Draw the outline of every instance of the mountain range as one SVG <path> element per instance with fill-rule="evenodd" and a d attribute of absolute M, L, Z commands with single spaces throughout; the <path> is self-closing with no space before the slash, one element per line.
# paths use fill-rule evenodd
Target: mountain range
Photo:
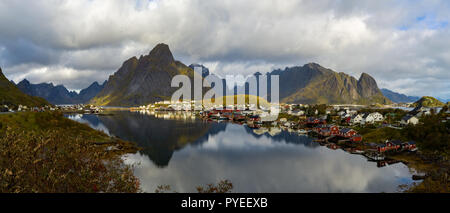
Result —
<path fill-rule="evenodd" d="M 53 83 L 49 83 L 31 84 L 26 78 L 17 84 L 17 87 L 23 92 L 29 95 L 34 96 L 41 97 L 53 104 L 59 105 L 62 104 L 79 104 L 86 103 L 99 93 L 103 89 L 106 82 L 101 85 L 96 82 L 93 83 L 88 87 L 80 91 L 80 94 L 73 91 L 69 91 L 65 86 L 61 85 L 54 86 Z"/>
<path fill-rule="evenodd" d="M 388 89 L 383 88 L 381 90 L 384 96 L 390 99 L 392 102 L 397 103 L 412 103 L 417 101 L 421 98 L 420 97 L 414 96 L 409 96 L 392 91 Z"/>
<path fill-rule="evenodd" d="M 13 106 L 24 105 L 29 107 L 42 106 L 51 105 L 45 99 L 38 97 L 31 96 L 24 93 L 19 89 L 17 88 L 15 84 L 7 79 L 3 73 L 1 67 L 0 69 L 0 105 L 6 105 Z"/>
<path fill-rule="evenodd" d="M 121 106 L 134 106 L 162 100 L 169 100 L 173 92 L 178 89 L 170 86 L 172 77 L 178 74 L 187 74 L 191 79 L 194 73 L 193 68 L 196 66 L 202 67 L 202 77 L 209 75 L 209 70 L 205 67 L 201 65 L 193 65 L 189 67 L 174 59 L 168 45 L 164 44 L 159 44 L 147 55 L 139 58 L 133 57 L 124 62 L 121 68 L 109 78 L 103 90 L 89 102 L 98 105 Z M 368 104 L 377 103 L 388 104 L 392 102 L 383 95 L 376 82 L 369 74 L 363 73 L 359 79 L 353 77 L 344 73 L 338 73 L 314 63 L 310 63 L 303 66 L 291 67 L 284 70 L 276 70 L 267 74 L 271 75 L 275 74 L 280 76 L 280 101 L 290 103 L 306 103 L 310 104 L 314 103 L 333 104 Z"/>
<path fill-rule="evenodd" d="M 289 67 L 282 70 L 278 69 L 268 74 L 271 75 L 279 75 L 280 83 L 280 98 L 281 102 L 290 103 L 323 104 L 373 104 L 375 103 L 388 104 L 392 102 L 383 95 L 374 78 L 364 72 L 358 80 L 352 76 L 341 72 L 336 72 L 330 69 L 325 68 L 315 63 L 310 63 L 303 66 Z"/>
<path fill-rule="evenodd" d="M 66 104 L 89 103 L 102 106 L 137 106 L 163 100 L 170 100 L 172 94 L 179 88 L 171 87 L 172 78 L 176 75 L 185 74 L 192 80 L 195 74 L 194 67 L 200 67 L 202 77 L 214 76 L 225 82 L 227 81 L 212 74 L 205 66 L 198 64 L 187 66 L 179 61 L 175 60 L 167 44 L 158 44 L 146 56 L 133 57 L 125 61 L 120 68 L 101 85 L 96 82 L 79 93 L 69 91 L 62 85 L 55 86 L 51 83 L 32 84 L 26 79 L 17 84 L 18 88 L 28 95 L 42 97 L 54 104 Z M 365 72 L 358 79 L 342 72 L 336 72 L 315 63 L 310 63 L 302 66 L 287 67 L 283 70 L 279 69 L 272 71 L 266 75 L 279 75 L 280 83 L 280 101 L 286 103 L 325 104 L 372 104 L 376 103 L 387 104 L 404 100 L 402 95 L 386 90 L 380 90 L 375 79 Z M 227 86 L 222 91 L 230 90 Z M 239 91 L 249 91 L 245 89 Z M 235 86 L 234 90 L 238 91 Z"/>

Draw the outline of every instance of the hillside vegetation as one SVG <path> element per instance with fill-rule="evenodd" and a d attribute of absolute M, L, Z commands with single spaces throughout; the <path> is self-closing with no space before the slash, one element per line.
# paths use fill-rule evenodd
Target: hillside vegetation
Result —
<path fill-rule="evenodd" d="M 445 104 L 433 97 L 428 96 L 424 96 L 413 104 L 414 107 L 419 107 L 417 106 L 426 107 L 443 107 Z"/>
<path fill-rule="evenodd" d="M 21 105 L 32 107 L 38 106 L 39 107 L 49 105 L 52 105 L 45 100 L 45 99 L 37 97 L 27 95 L 21 91 L 11 82 L 7 79 L 0 68 L 0 105 L 16 106 Z"/>
<path fill-rule="evenodd" d="M 11 192 L 16 193 L 29 192 L 27 193 L 44 192 L 50 193 L 57 192 L 135 192 L 139 191 L 139 182 L 132 172 L 132 168 L 124 165 L 120 157 L 121 153 L 136 152 L 136 147 L 130 143 L 111 138 L 103 133 L 92 129 L 88 126 L 65 118 L 60 113 L 43 113 L 23 112 L 19 113 L 0 115 L 0 180 L 0 193 Z"/>

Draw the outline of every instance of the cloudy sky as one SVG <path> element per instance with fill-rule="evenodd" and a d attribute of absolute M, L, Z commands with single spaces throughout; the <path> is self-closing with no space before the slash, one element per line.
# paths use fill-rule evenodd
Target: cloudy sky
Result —
<path fill-rule="evenodd" d="M 250 74 L 257 71 L 266 72 L 273 69 L 315 62 L 339 72 L 345 72 L 358 78 L 363 71 L 375 77 L 380 86 L 410 95 L 430 95 L 450 99 L 450 0 L 398 0 L 394 1 L 328 0 L 285 0 L 281 1 L 259 0 L 229 0 L 225 1 L 201 0 L 40 0 L 27 1 L 0 0 L 0 65 L 7 77 L 17 82 L 25 78 L 33 83 L 50 82 L 61 84 L 72 90 L 82 89 L 94 81 L 102 82 L 118 69 L 123 61 L 131 57 L 146 54 L 158 43 L 168 43 L 176 58 L 186 64 L 203 63 L 217 74 Z"/>

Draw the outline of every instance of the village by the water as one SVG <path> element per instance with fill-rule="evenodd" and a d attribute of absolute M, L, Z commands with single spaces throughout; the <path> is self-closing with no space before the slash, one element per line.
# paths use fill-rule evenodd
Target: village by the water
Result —
<path fill-rule="evenodd" d="M 387 140 L 380 142 L 366 140 L 358 131 L 363 128 L 386 128 L 401 129 L 409 125 L 416 125 L 420 123 L 423 116 L 439 113 L 446 113 L 441 122 L 448 122 L 450 118 L 450 112 L 447 108 L 437 107 L 413 107 L 409 104 L 397 104 L 380 106 L 350 105 L 319 105 L 297 104 L 280 104 L 276 107 L 279 113 L 274 115 L 269 113 L 275 109 L 273 105 L 267 108 L 247 104 L 243 105 L 228 105 L 224 107 L 213 105 L 203 106 L 201 110 L 193 110 L 199 101 L 186 101 L 173 103 L 169 101 L 163 101 L 134 108 L 106 107 L 99 107 L 92 105 L 66 105 L 29 108 L 21 105 L 15 111 L 32 111 L 36 112 L 55 111 L 61 111 L 65 113 L 100 114 L 106 114 L 111 111 L 132 111 L 152 115 L 164 119 L 196 119 L 200 118 L 205 122 L 229 122 L 240 125 L 247 125 L 257 135 L 267 134 L 274 136 L 284 131 L 301 135 L 306 135 L 315 138 L 314 142 L 333 150 L 341 149 L 351 154 L 363 155 L 372 161 L 376 161 L 378 167 L 400 162 L 389 157 L 401 153 L 418 151 L 415 141 L 404 141 L 396 139 Z M 2 112 L 15 112 L 6 105 L 2 107 Z"/>

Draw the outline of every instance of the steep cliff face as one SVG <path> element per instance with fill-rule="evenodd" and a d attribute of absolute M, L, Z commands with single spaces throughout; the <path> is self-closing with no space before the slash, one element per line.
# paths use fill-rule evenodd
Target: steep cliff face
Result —
<path fill-rule="evenodd" d="M 174 59 L 168 45 L 164 44 L 159 44 L 147 55 L 139 58 L 133 57 L 123 63 L 122 67 L 110 77 L 104 89 L 95 97 L 90 102 L 97 105 L 118 106 L 136 106 L 166 99 L 170 99 L 171 95 L 179 88 L 172 88 L 171 85 L 172 78 L 176 75 L 181 74 L 187 75 L 192 78 L 194 74 L 193 70 L 182 63 Z"/>
<path fill-rule="evenodd" d="M 369 98 L 376 95 L 380 94 L 381 92 L 374 78 L 373 78 L 369 75 L 366 73 L 362 73 L 362 74 L 359 80 L 358 79 L 357 87 L 358 93 L 364 98 Z"/>
<path fill-rule="evenodd" d="M 386 104 L 391 102 L 383 96 L 377 85 L 376 81 L 369 75 L 365 73 L 362 74 L 359 80 L 342 72 L 338 73 L 314 63 L 310 63 L 300 67 L 287 68 L 283 71 L 277 70 L 271 73 L 280 75 L 280 98 L 282 102 L 293 103 L 299 103 L 316 104 L 320 103 L 327 104 L 366 104 L 379 103 Z"/>
<path fill-rule="evenodd" d="M 10 81 L 5 77 L 3 73 L 1 67 L 0 69 L 0 105 L 9 105 L 14 106 L 23 105 L 31 107 L 37 106 L 41 106 L 50 105 L 47 101 L 42 98 L 31 96 L 24 93 L 18 88 Z"/>

